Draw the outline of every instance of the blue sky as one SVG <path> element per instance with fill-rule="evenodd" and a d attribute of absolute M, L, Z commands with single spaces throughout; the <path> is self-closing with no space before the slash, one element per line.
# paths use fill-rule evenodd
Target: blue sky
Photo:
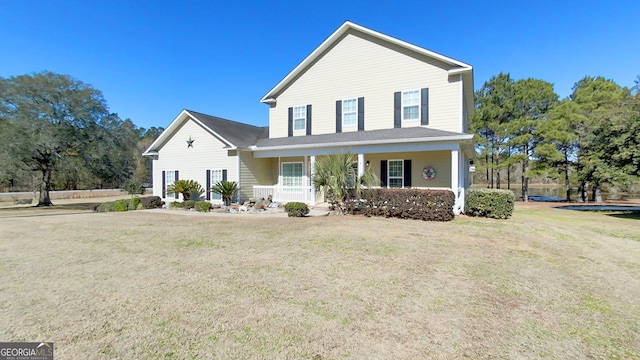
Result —
<path fill-rule="evenodd" d="M 369 28 L 473 65 L 476 90 L 498 72 L 508 72 L 516 79 L 533 77 L 554 83 L 556 92 L 562 97 L 568 96 L 574 83 L 587 75 L 601 75 L 629 88 L 640 73 L 640 1 L 411 1 L 219 1 L 91 1 L 59 1 L 3 0 L 0 15 L 0 76 L 7 77 L 46 70 L 70 75 L 102 91 L 111 110 L 143 127 L 166 127 L 183 108 L 261 126 L 268 125 L 268 107 L 258 101 L 267 92 L 347 19 Z"/>

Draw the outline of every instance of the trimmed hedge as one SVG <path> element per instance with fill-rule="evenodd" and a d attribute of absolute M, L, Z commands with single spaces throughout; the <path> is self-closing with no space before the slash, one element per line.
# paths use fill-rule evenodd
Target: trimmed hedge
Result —
<path fill-rule="evenodd" d="M 170 203 L 170 207 L 175 208 L 179 208 L 188 209 L 186 210 L 192 209 L 195 207 L 196 201 L 194 200 L 186 200 L 181 202 L 179 201 L 174 201 Z"/>
<path fill-rule="evenodd" d="M 499 219 L 508 219 L 513 213 L 515 197 L 514 193 L 510 190 L 494 189 L 467 189 L 465 197 L 465 213 L 470 216 L 485 217 Z"/>
<path fill-rule="evenodd" d="M 104 203 L 100 203 L 95 209 L 96 212 L 111 212 L 115 211 L 114 204 L 115 206 L 115 202 L 102 202 Z"/>
<path fill-rule="evenodd" d="M 101 203 L 95 208 L 95 211 L 100 212 L 104 212 L 125 211 L 134 210 L 151 209 L 161 207 L 164 203 L 159 196 L 151 196 L 149 197 L 144 197 L 142 198 L 136 197 L 129 199 L 122 199 L 111 202 L 107 202 Z"/>
<path fill-rule="evenodd" d="M 204 201 L 199 201 L 195 203 L 195 209 L 199 212 L 209 212 L 212 207 L 212 205 L 210 202 Z"/>
<path fill-rule="evenodd" d="M 309 213 L 309 209 L 307 205 L 307 204 L 300 202 L 290 202 L 286 204 L 285 205 L 285 210 L 287 213 L 289 218 L 290 217 L 303 217 Z"/>
<path fill-rule="evenodd" d="M 151 209 L 158 208 L 162 207 L 164 203 L 160 197 L 158 196 L 150 196 L 148 197 L 144 197 L 140 198 L 140 201 L 143 209 Z"/>
<path fill-rule="evenodd" d="M 455 195 L 452 191 L 448 190 L 410 189 L 372 189 L 363 193 L 361 199 L 353 199 L 347 202 L 346 207 L 349 213 L 360 213 L 367 216 L 375 216 L 392 217 L 430 221 L 449 221 L 454 219 L 453 207 L 455 203 Z"/>

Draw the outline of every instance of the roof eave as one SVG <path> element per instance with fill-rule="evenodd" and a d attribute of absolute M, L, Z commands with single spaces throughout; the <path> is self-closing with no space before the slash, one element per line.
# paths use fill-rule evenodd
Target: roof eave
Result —
<path fill-rule="evenodd" d="M 297 145 L 286 145 L 262 147 L 256 146 L 249 147 L 249 149 L 256 152 L 277 150 L 300 149 L 308 149 L 328 147 L 343 146 L 377 145 L 400 143 L 432 142 L 449 141 L 465 141 L 474 139 L 472 134 L 460 134 L 462 135 L 448 136 L 443 136 L 431 137 L 426 140 L 422 138 L 392 139 L 360 141 L 341 142 L 323 143 L 317 143 Z"/>
<path fill-rule="evenodd" d="M 189 111 L 185 109 L 181 111 L 181 112 L 147 149 L 143 154 L 145 156 L 149 156 L 158 155 L 158 147 L 164 144 L 167 140 L 173 136 L 177 128 L 185 121 L 190 118 L 204 129 L 219 139 L 226 144 L 226 148 L 233 150 L 237 148 L 235 144 L 232 143 L 205 124 Z"/>

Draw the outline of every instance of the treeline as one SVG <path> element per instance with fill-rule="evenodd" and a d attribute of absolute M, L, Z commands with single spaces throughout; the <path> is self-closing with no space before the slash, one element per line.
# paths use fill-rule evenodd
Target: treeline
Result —
<path fill-rule="evenodd" d="M 636 81 L 636 86 L 630 89 L 602 77 L 586 77 L 574 84 L 570 97 L 560 100 L 551 83 L 536 79 L 513 80 L 509 74 L 502 73 L 488 80 L 476 94 L 476 112 L 471 118 L 470 129 L 475 135 L 478 169 L 490 188 L 510 187 L 512 180 L 521 183 L 524 201 L 528 199 L 528 186 L 531 179 L 551 178 L 566 186 L 566 199 L 571 201 L 571 188 L 578 188 L 578 199 L 584 201 L 591 191 L 591 197 L 598 201 L 602 190 L 630 191 L 640 184 L 640 76 Z M 514 179 L 513 172 L 518 172 L 520 178 Z"/>
<path fill-rule="evenodd" d="M 40 191 L 40 205 L 50 205 L 48 191 L 55 190 L 118 188 L 130 179 L 142 183 L 151 183 L 150 160 L 140 155 L 161 132 L 161 128 L 146 129 L 138 127 L 129 119 L 121 120 L 116 113 L 110 113 L 102 93 L 88 85 L 69 76 L 46 72 L 5 78 L 0 77 L 0 191 Z"/>

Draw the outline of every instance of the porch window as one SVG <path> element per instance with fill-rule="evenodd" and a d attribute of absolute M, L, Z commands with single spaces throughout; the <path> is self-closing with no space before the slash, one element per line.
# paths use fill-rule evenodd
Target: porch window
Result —
<path fill-rule="evenodd" d="M 357 111 L 358 113 L 357 99 L 353 99 L 343 100 L 342 103 L 342 112 L 343 126 L 352 126 L 356 125 L 357 121 Z"/>
<path fill-rule="evenodd" d="M 403 120 L 418 120 L 420 117 L 420 90 L 402 91 L 402 112 Z"/>
<path fill-rule="evenodd" d="M 290 162 L 288 163 L 282 163 L 282 185 L 286 187 L 299 187 L 303 186 L 303 162 Z"/>
<path fill-rule="evenodd" d="M 391 188 L 402 188 L 404 183 L 403 178 L 404 170 L 403 166 L 404 162 L 403 160 L 388 160 L 388 186 Z"/>
<path fill-rule="evenodd" d="M 293 120 L 294 130 L 296 131 L 305 130 L 306 124 L 306 116 L 307 118 L 306 110 L 306 106 L 295 106 L 293 109 Z"/>

